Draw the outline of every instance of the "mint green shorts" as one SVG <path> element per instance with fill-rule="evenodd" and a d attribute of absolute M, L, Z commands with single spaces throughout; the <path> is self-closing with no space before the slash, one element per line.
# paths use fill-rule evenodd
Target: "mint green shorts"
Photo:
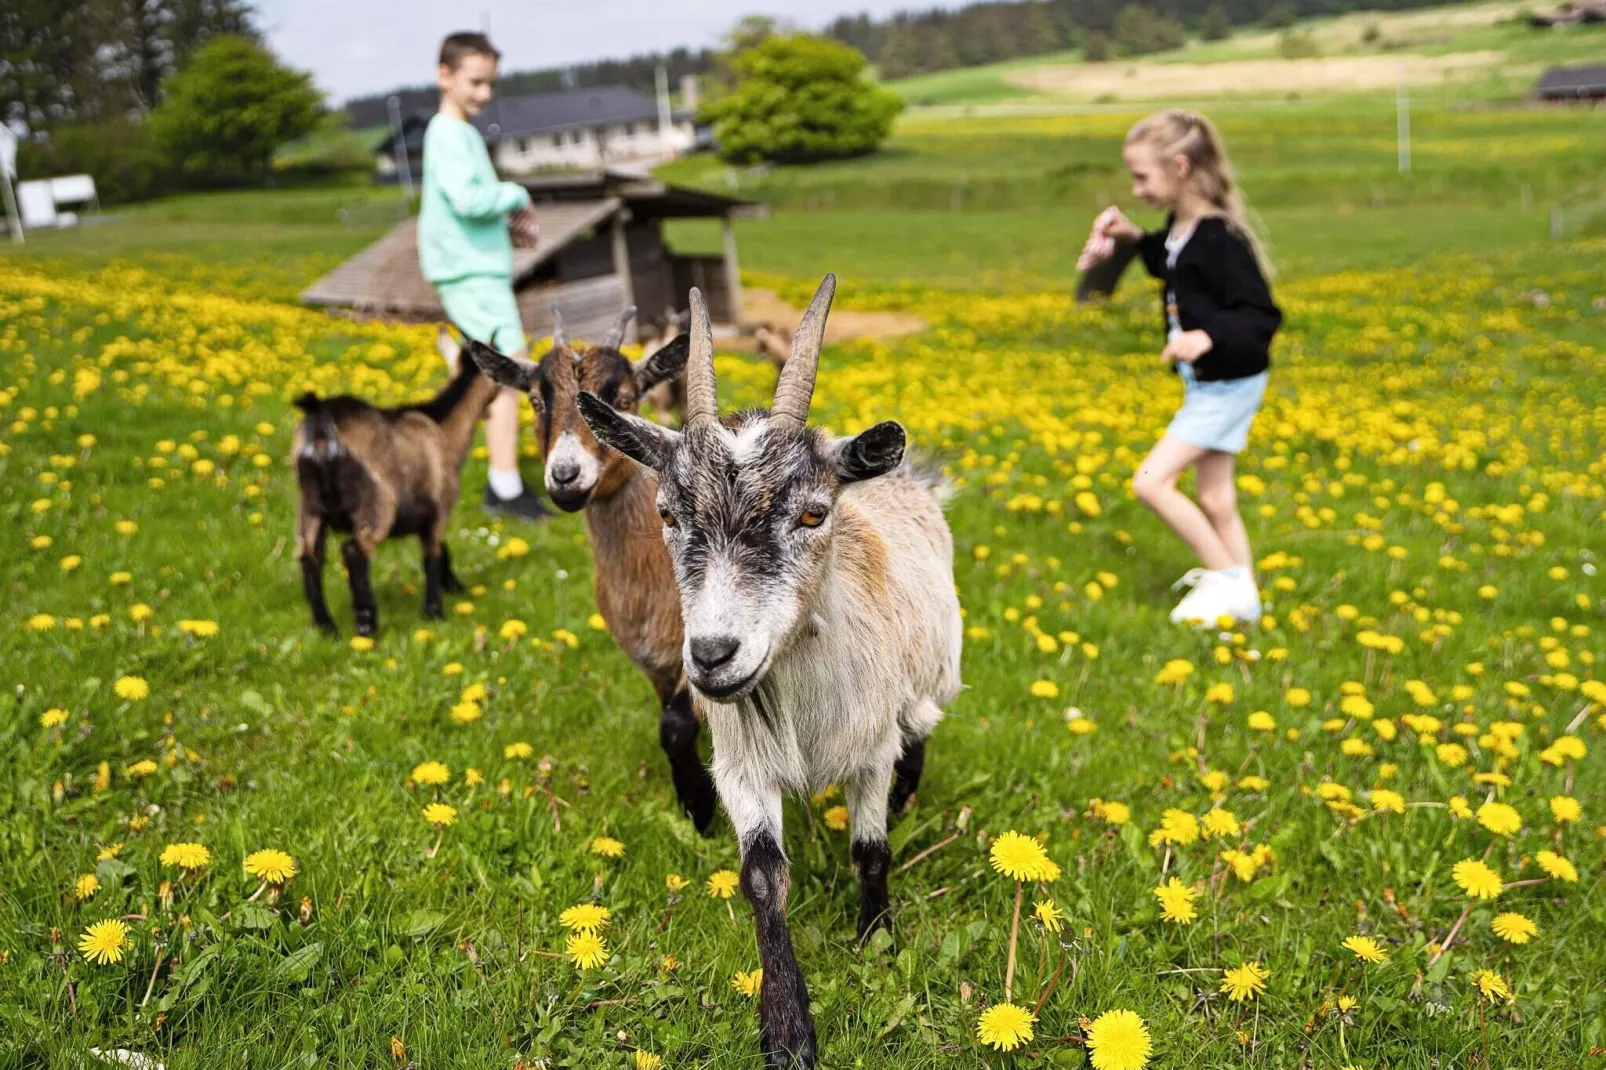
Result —
<path fill-rule="evenodd" d="M 467 337 L 491 346 L 504 353 L 523 352 L 527 349 L 526 338 L 510 282 L 507 277 L 487 276 L 471 276 L 440 284 L 437 288 L 447 316 Z"/>

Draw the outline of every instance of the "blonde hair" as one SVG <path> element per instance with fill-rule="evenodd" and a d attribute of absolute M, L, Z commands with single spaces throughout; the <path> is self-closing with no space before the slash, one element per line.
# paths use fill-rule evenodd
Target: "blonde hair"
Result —
<path fill-rule="evenodd" d="M 1140 120 L 1129 131 L 1125 139 L 1125 145 L 1146 144 L 1152 146 L 1167 162 L 1180 154 L 1189 161 L 1189 172 L 1185 181 L 1223 216 L 1229 225 L 1248 245 L 1264 273 L 1270 277 L 1273 272 L 1258 218 L 1252 218 L 1244 197 L 1234 178 L 1232 167 L 1219 134 L 1211 121 L 1200 112 L 1190 109 L 1165 109 Z"/>

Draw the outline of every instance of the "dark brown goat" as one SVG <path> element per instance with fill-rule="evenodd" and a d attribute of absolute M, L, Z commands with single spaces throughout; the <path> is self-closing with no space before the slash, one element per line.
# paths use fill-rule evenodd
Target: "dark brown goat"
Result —
<path fill-rule="evenodd" d="M 461 468 L 477 423 L 499 388 L 479 372 L 475 359 L 461 359 L 455 376 L 441 392 L 427 402 L 382 409 L 347 394 L 323 399 L 310 391 L 295 400 L 306 415 L 294 436 L 293 454 L 300 491 L 297 538 L 305 594 L 316 626 L 332 634 L 337 628 L 325 601 L 322 576 L 327 531 L 351 533 L 340 551 L 349 575 L 357 634 L 369 637 L 378 629 L 377 611 L 368 570 L 378 544 L 390 537 L 416 535 L 422 542 L 425 585 L 422 610 L 427 617 L 442 616 L 441 592 L 463 589 L 452 571 L 443 531 L 459 496 Z"/>
<path fill-rule="evenodd" d="M 661 523 L 656 504 L 658 476 L 598 441 L 576 409 L 580 391 L 591 392 L 622 412 L 635 412 L 643 395 L 682 373 L 689 350 L 689 337 L 682 334 L 634 365 L 617 350 L 633 309 L 627 309 L 601 345 L 573 349 L 559 319 L 551 349 L 538 364 L 507 356 L 480 345 L 469 350 L 490 379 L 528 394 L 537 415 L 548 495 L 561 510 L 583 511 L 595 563 L 595 598 L 612 636 L 652 684 L 660 703 L 660 743 L 667 756 L 679 802 L 701 832 L 709 831 L 716 809 L 715 786 L 696 749 L 701 725 L 693 711 L 682 664 L 682 632 L 679 595 L 669 558 L 660 536 Z"/>

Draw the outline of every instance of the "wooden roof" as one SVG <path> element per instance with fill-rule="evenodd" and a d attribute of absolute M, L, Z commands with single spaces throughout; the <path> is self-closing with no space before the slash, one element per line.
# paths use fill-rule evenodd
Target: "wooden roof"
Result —
<path fill-rule="evenodd" d="M 1535 90 L 1541 97 L 1554 98 L 1597 96 L 1606 95 L 1606 65 L 1570 67 L 1553 67 L 1546 70 Z"/>
<path fill-rule="evenodd" d="M 423 277 L 417 254 L 417 220 L 410 218 L 309 286 L 300 296 L 302 300 L 314 305 L 350 308 L 360 313 L 388 314 L 417 319 L 445 319 L 445 312 L 435 288 Z M 513 249 L 513 279 L 514 288 L 529 279 L 544 261 L 598 224 L 612 217 L 622 205 L 618 198 L 541 203 L 534 206 L 541 235 L 537 249 Z"/>

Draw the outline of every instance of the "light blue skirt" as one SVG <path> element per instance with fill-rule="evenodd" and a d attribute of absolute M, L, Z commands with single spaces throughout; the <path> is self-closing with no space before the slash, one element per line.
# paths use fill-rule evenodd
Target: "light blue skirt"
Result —
<path fill-rule="evenodd" d="M 1201 448 L 1236 454 L 1244 449 L 1251 424 L 1262 403 L 1269 379 L 1267 372 L 1241 379 L 1201 382 L 1195 379 L 1192 364 L 1179 362 L 1178 366 L 1185 388 L 1183 405 L 1167 428 L 1166 435 Z"/>

